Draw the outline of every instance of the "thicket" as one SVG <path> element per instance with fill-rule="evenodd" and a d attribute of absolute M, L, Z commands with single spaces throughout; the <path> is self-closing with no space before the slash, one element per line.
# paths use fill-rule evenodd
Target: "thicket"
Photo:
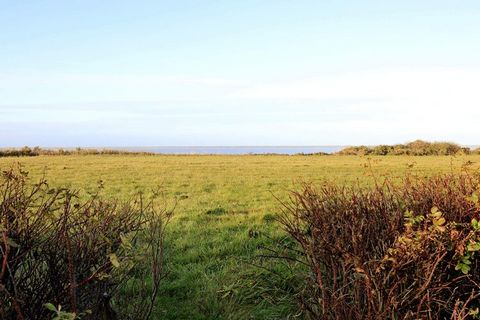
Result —
<path fill-rule="evenodd" d="M 454 155 L 460 153 L 468 154 L 472 151 L 468 148 L 459 146 L 458 144 L 446 142 L 428 142 L 419 140 L 418 140 L 404 144 L 388 145 L 380 145 L 372 147 L 364 146 L 358 146 L 348 147 L 338 152 L 339 155 L 413 155 L 417 156 L 436 155 Z"/>
<path fill-rule="evenodd" d="M 309 267 L 303 290 L 298 292 L 303 310 L 312 319 L 478 319 L 480 304 L 480 173 L 452 173 L 427 178 L 412 176 L 407 176 L 401 184 L 394 184 L 387 181 L 370 188 L 348 187 L 326 184 L 317 188 L 306 184 L 301 191 L 293 193 L 280 220 L 290 237 L 297 243 L 300 250 L 291 250 L 289 260 L 298 260 Z"/>
<path fill-rule="evenodd" d="M 134 154 L 151 155 L 154 153 L 144 152 L 135 152 L 122 150 L 100 149 L 83 148 L 69 149 L 44 149 L 37 147 L 32 148 L 25 146 L 26 147 L 15 149 L 0 149 L 0 157 L 27 157 L 45 155 L 105 155 L 123 155 Z"/>
<path fill-rule="evenodd" d="M 32 184 L 27 174 L 18 167 L 2 172 L 0 181 L 0 319 L 7 319 L 123 319 L 147 319 L 151 317 L 161 281 L 164 274 L 163 263 L 165 225 L 172 213 L 155 207 L 153 198 L 147 201 L 140 197 L 133 201 L 125 203 L 101 198 L 99 191 L 82 201 L 77 191 L 63 188 L 51 188 L 44 179 Z"/>

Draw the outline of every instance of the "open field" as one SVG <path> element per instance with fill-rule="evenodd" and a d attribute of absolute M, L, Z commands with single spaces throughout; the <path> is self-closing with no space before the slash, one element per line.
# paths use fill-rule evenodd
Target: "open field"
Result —
<path fill-rule="evenodd" d="M 275 198 L 286 199 L 289 190 L 294 189 L 303 181 L 318 183 L 327 180 L 339 183 L 354 183 L 367 184 L 372 182 L 371 171 L 378 177 L 386 175 L 393 178 L 404 176 L 407 171 L 426 175 L 458 169 L 468 162 L 473 167 L 480 168 L 480 156 L 432 157 L 387 156 L 383 157 L 333 156 L 132 156 L 103 155 L 99 156 L 44 156 L 25 158 L 0 158 L 0 168 L 4 169 L 16 162 L 21 162 L 33 178 L 45 174 L 51 185 L 65 185 L 89 191 L 94 189 L 99 180 L 103 180 L 105 195 L 127 200 L 139 191 L 147 192 L 160 186 L 170 203 L 176 201 L 175 216 L 168 229 L 167 256 L 168 277 L 163 284 L 163 291 L 159 300 L 158 315 L 168 319 L 219 319 L 228 318 L 249 319 L 272 319 L 285 317 L 294 311 L 293 300 L 283 299 L 280 293 L 269 291 L 268 281 L 276 281 L 270 274 L 249 264 L 258 252 L 257 246 L 270 243 L 267 237 L 278 238 L 284 234 L 272 218 L 282 207 Z"/>

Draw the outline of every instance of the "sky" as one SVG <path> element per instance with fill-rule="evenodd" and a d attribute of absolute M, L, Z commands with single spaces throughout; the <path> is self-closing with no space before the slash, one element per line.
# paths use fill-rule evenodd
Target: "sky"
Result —
<path fill-rule="evenodd" d="M 407 1 L 338 1 L 230 0 L 166 1 L 77 0 L 63 1 L 37 0 L 0 0 L 0 147 L 33 146 L 53 147 L 154 146 L 326 145 L 387 144 L 407 142 L 418 138 L 433 141 L 453 141 L 467 145 L 480 145 L 480 1 Z"/>

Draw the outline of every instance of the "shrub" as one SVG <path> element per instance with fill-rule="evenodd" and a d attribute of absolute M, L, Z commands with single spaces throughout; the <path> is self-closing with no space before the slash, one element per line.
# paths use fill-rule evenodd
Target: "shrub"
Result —
<path fill-rule="evenodd" d="M 336 153 L 342 155 L 412 155 L 416 156 L 437 155 L 454 155 L 460 152 L 466 154 L 470 153 L 470 148 L 463 148 L 454 143 L 444 142 L 433 142 L 433 143 L 420 140 L 415 141 L 404 144 L 399 144 L 391 146 L 389 145 L 381 145 L 373 147 L 361 146 L 347 147 Z"/>
<path fill-rule="evenodd" d="M 478 315 L 480 291 L 480 261 L 479 257 L 480 243 L 480 208 L 479 197 L 480 175 L 463 173 L 424 178 L 409 176 L 400 184 L 385 183 L 372 188 L 344 187 L 326 184 L 317 189 L 306 184 L 302 191 L 293 193 L 292 199 L 281 218 L 281 223 L 290 236 L 298 243 L 301 253 L 296 256 L 310 267 L 306 281 L 306 289 L 301 295 L 301 302 L 304 310 L 313 319 L 464 319 Z"/>
<path fill-rule="evenodd" d="M 374 147 L 371 153 L 375 155 L 385 155 L 389 154 L 393 151 L 393 147 L 386 145 L 380 145 L 375 147 Z"/>
<path fill-rule="evenodd" d="M 366 146 L 354 146 L 352 147 L 347 147 L 337 152 L 337 154 L 342 155 L 368 155 L 372 153 L 372 149 Z"/>
<path fill-rule="evenodd" d="M 150 317 L 163 272 L 163 244 L 165 224 L 171 214 L 165 210 L 157 211 L 152 201 L 144 201 L 141 197 L 129 203 L 120 203 L 116 201 L 102 199 L 97 192 L 84 201 L 79 198 L 79 193 L 68 189 L 51 188 L 44 179 L 31 185 L 27 174 L 19 168 L 3 172 L 0 181 L 0 251 L 1 255 L 0 274 L 0 319 L 46 319 L 54 313 L 61 319 L 81 317 L 85 319 L 146 319 Z"/>

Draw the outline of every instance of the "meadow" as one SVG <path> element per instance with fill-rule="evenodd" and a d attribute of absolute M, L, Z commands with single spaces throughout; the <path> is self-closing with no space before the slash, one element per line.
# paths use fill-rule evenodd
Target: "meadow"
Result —
<path fill-rule="evenodd" d="M 34 180 L 44 175 L 52 186 L 66 186 L 87 192 L 94 191 L 100 182 L 104 186 L 103 195 L 129 201 L 138 192 L 149 194 L 153 190 L 161 190 L 168 206 L 175 206 L 175 214 L 167 229 L 166 256 L 167 277 L 164 281 L 156 312 L 158 317 L 165 319 L 271 319 L 284 318 L 295 313 L 295 302 L 293 298 L 273 289 L 269 282 L 289 281 L 287 272 L 274 264 L 285 275 L 285 279 L 278 279 L 266 270 L 254 265 L 260 252 L 259 247 L 267 246 L 286 235 L 274 219 L 282 207 L 280 201 L 288 201 L 289 191 L 298 189 L 302 181 L 317 184 L 328 181 L 340 184 L 352 184 L 369 185 L 376 178 L 387 176 L 392 179 L 401 178 L 408 172 L 426 175 L 457 170 L 466 165 L 480 169 L 480 156 L 374 156 L 370 157 L 354 156 L 291 156 L 271 155 L 223 156 L 111 155 L 71 155 L 67 156 L 45 156 L 18 158 L 0 158 L 0 169 L 5 169 L 19 161 Z"/>

